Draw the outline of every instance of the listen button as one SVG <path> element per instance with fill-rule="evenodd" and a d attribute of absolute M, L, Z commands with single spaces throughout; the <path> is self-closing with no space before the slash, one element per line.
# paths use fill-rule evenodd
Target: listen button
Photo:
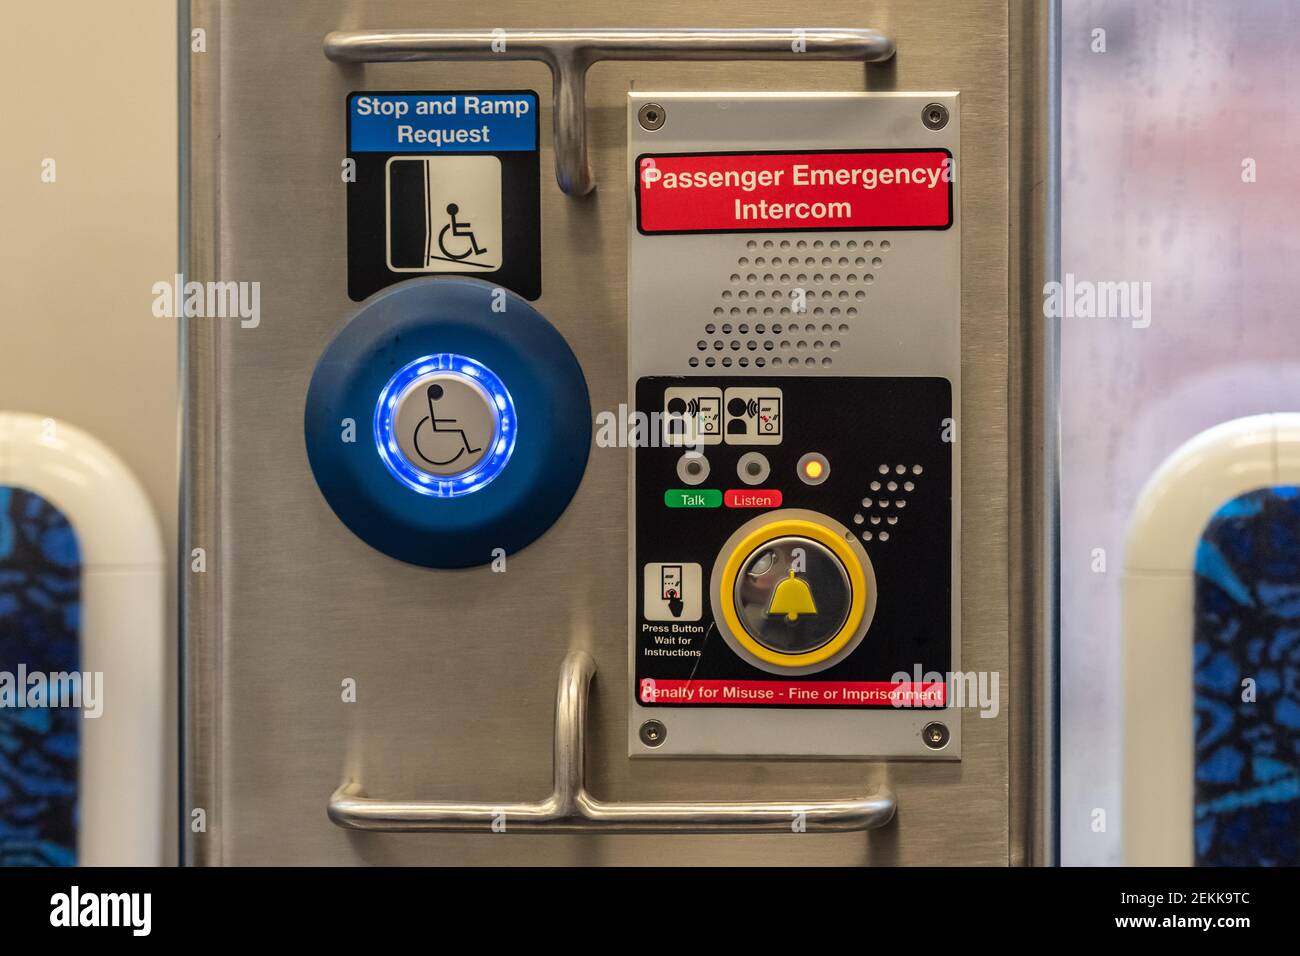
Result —
<path fill-rule="evenodd" d="M 781 491 L 777 489 L 730 489 L 725 492 L 724 501 L 727 508 L 773 508 L 780 507 L 783 501 L 783 496 Z"/>
<path fill-rule="evenodd" d="M 664 496 L 665 505 L 670 508 L 718 508 L 722 503 L 722 493 L 715 489 L 670 489 L 665 491 Z"/>

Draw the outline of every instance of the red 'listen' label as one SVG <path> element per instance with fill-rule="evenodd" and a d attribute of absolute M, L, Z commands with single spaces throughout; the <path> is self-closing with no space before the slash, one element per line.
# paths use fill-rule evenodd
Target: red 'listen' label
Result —
<path fill-rule="evenodd" d="M 783 500 L 783 493 L 778 489 L 749 490 L 729 489 L 724 493 L 724 502 L 727 508 L 772 508 L 779 507 Z"/>
<path fill-rule="evenodd" d="M 890 229 L 947 229 L 952 223 L 952 184 L 956 173 L 950 152 L 942 149 L 884 150 L 642 155 L 637 161 L 637 224 L 641 233 L 773 232 Z"/>

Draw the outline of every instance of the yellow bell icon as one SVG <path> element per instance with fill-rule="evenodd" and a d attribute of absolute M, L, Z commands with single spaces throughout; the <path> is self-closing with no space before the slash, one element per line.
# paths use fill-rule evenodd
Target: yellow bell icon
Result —
<path fill-rule="evenodd" d="M 806 582 L 796 577 L 794 570 L 790 570 L 788 577 L 780 582 L 775 590 L 767 611 L 768 615 L 784 614 L 787 620 L 792 622 L 796 621 L 800 614 L 816 614 L 817 610 L 811 590 Z"/>

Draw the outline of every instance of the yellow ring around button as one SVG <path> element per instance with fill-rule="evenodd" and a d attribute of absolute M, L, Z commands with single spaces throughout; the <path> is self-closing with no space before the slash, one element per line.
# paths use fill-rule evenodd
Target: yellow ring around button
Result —
<path fill-rule="evenodd" d="M 818 523 L 803 519 L 787 518 L 760 527 L 740 541 L 727 560 L 721 576 L 721 593 L 718 597 L 723 617 L 733 636 L 750 654 L 770 664 L 793 668 L 817 664 L 835 655 L 851 641 L 863 619 L 867 602 L 866 578 L 859 559 L 839 534 Z M 798 536 L 811 539 L 829 548 L 842 563 L 848 575 L 852 594 L 848 614 L 841 628 L 828 642 L 813 650 L 802 654 L 786 654 L 767 648 L 753 639 L 740 620 L 735 604 L 734 595 L 736 580 L 746 558 L 765 543 L 786 536 Z"/>

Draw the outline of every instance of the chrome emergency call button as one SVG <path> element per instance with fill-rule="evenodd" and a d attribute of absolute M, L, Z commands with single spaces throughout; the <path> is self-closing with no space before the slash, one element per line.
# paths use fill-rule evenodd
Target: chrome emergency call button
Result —
<path fill-rule="evenodd" d="M 841 629 L 848 615 L 852 596 L 850 581 L 844 565 L 828 547 L 808 537 L 786 536 L 761 544 L 742 563 L 734 585 L 734 599 L 741 625 L 752 638 L 764 647 L 782 654 L 799 654 L 813 651 L 827 644 Z"/>
<path fill-rule="evenodd" d="M 469 473 L 490 452 L 498 433 L 498 414 L 492 399 L 478 382 L 455 371 L 440 371 L 415 378 L 398 397 L 393 422 L 394 436 L 403 457 L 416 469 L 439 478 L 447 478 Z"/>
<path fill-rule="evenodd" d="M 876 605 L 876 581 L 869 557 L 847 529 L 828 515 L 801 509 L 781 509 L 758 516 L 739 527 L 724 544 L 714 564 L 709 591 L 719 632 L 730 648 L 754 666 L 770 672 L 790 675 L 811 674 L 832 666 L 853 652 L 869 629 Z"/>

